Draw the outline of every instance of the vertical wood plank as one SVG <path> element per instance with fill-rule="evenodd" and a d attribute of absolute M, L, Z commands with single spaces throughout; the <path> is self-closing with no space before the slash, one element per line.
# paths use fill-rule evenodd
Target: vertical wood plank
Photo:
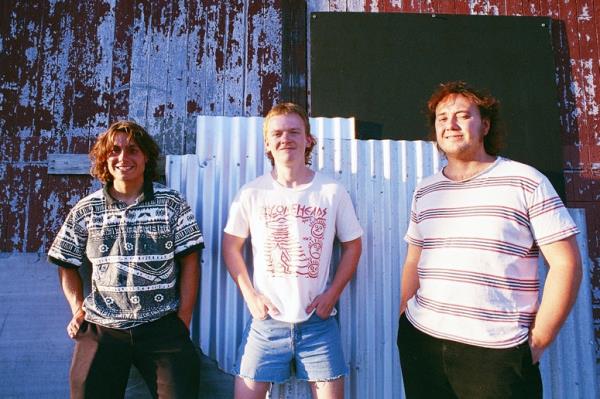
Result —
<path fill-rule="evenodd" d="M 281 77 L 280 73 L 281 67 L 281 16 L 279 11 L 281 5 L 279 0 L 248 0 L 247 50 L 245 98 L 245 115 L 264 115 L 275 104 L 279 101 L 279 94 L 281 83 Z"/>
<path fill-rule="evenodd" d="M 579 49 L 579 66 L 581 77 L 581 81 L 582 113 L 579 118 L 585 120 L 585 127 L 580 130 L 579 138 L 584 145 L 592 147 L 598 142 L 595 138 L 600 128 L 600 107 L 599 103 L 600 99 L 600 76 L 598 47 L 598 43 L 596 33 L 596 25 L 593 18 L 594 14 L 594 4 L 593 0 L 577 0 L 577 29 Z M 588 165 L 588 171 L 591 165 Z"/>
<path fill-rule="evenodd" d="M 135 2 L 130 1 L 116 0 L 116 4 L 114 8 L 114 41 L 112 53 L 111 94 L 108 104 L 108 114 L 109 124 L 118 120 L 127 119 L 129 116 L 129 100 L 131 80 L 132 51 L 133 39 L 133 27 L 135 16 Z"/>
<path fill-rule="evenodd" d="M 0 118 L 0 128 L 5 135 L 16 136 L 39 134 L 36 111 L 38 107 L 40 92 L 40 67 L 43 61 L 42 41 L 43 23 L 43 10 L 46 5 L 42 2 L 2 2 L 2 16 L 0 16 L 0 32 L 2 39 L 2 51 L 0 55 L 0 61 L 2 65 L 0 69 L 0 92 L 2 104 L 2 118 Z"/>
<path fill-rule="evenodd" d="M 225 30 L 224 47 L 225 49 L 223 71 L 224 71 L 223 94 L 223 114 L 230 116 L 238 116 L 244 114 L 244 99 L 243 94 L 244 90 L 245 70 L 245 24 L 246 20 L 245 3 L 243 0 L 229 1 L 228 6 L 225 10 Z"/>
<path fill-rule="evenodd" d="M 504 2 L 505 14 L 499 14 L 501 15 L 518 16 L 527 15 L 523 13 L 525 12 L 524 7 L 525 0 L 511 0 L 513 1 L 508 1 Z"/>
<path fill-rule="evenodd" d="M 74 43 L 69 54 L 67 73 L 72 80 L 71 89 L 72 93 L 70 106 L 68 110 L 69 120 L 68 126 L 79 135 L 87 134 L 87 128 L 97 126 L 106 126 L 108 119 L 108 96 L 110 92 L 110 87 L 112 64 L 112 45 L 114 41 L 114 18 L 111 11 L 112 5 L 106 1 L 91 2 L 74 2 L 72 7 L 69 11 L 69 15 Z"/>
<path fill-rule="evenodd" d="M 577 6 L 575 1 L 569 2 L 559 1 L 559 18 L 564 22 L 565 34 L 563 47 L 568 50 L 568 65 L 570 65 L 570 79 L 568 87 L 564 87 L 565 93 L 565 103 L 567 111 L 563 124 L 564 128 L 563 134 L 564 144 L 579 144 L 579 131 L 585 131 L 587 127 L 587 122 L 584 114 L 586 109 L 582 108 L 585 102 L 582 81 L 581 61 L 577 25 Z"/>
<path fill-rule="evenodd" d="M 26 249 L 25 236 L 27 220 L 27 205 L 28 207 L 27 195 L 29 171 L 27 166 L 12 164 L 5 164 L 3 176 L 2 192 L 3 202 L 6 206 L 6 212 L 3 216 L 3 251 L 8 251 L 25 252 Z"/>
<path fill-rule="evenodd" d="M 306 4 L 303 2 L 299 2 L 291 0 L 282 0 L 282 74 L 282 84 L 280 97 L 282 101 L 290 101 L 299 104 L 306 109 L 308 103 L 307 94 L 307 50 Z"/>
<path fill-rule="evenodd" d="M 453 0 L 451 1 L 432 1 L 431 3 L 432 13 L 441 14 L 454 14 L 456 11 L 455 6 L 456 8 L 455 1 Z"/>
<path fill-rule="evenodd" d="M 143 125 L 145 124 L 148 116 L 149 74 L 148 66 L 149 62 L 151 39 L 151 11 L 152 9 L 150 0 L 136 0 L 136 6 L 132 31 L 129 98 L 128 99 L 129 109 L 128 118 L 138 122 Z"/>
<path fill-rule="evenodd" d="M 203 103 L 204 89 L 206 82 L 201 72 L 202 62 L 204 55 L 204 46 L 206 31 L 206 13 L 204 9 L 203 3 L 191 0 L 187 4 L 188 9 L 187 13 L 188 17 L 188 49 L 187 54 L 188 76 L 186 92 L 186 111 L 188 116 L 196 115 L 203 112 Z"/>
<path fill-rule="evenodd" d="M 154 118 L 162 118 L 170 114 L 169 111 L 173 106 L 170 94 L 171 73 L 172 69 L 180 69 L 176 66 L 177 60 L 171 60 L 169 56 L 170 44 L 170 39 L 173 32 L 173 0 L 151 1 L 151 7 L 148 35 L 148 55 L 147 66 L 148 70 L 147 93 L 148 93 L 147 104 L 146 125 Z"/>
<path fill-rule="evenodd" d="M 455 13 L 458 14 L 466 15 L 470 14 L 470 0 L 455 0 L 454 5 L 455 9 Z"/>

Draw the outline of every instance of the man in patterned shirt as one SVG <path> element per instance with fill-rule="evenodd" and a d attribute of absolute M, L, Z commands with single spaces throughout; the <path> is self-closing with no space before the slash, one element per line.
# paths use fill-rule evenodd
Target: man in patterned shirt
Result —
<path fill-rule="evenodd" d="M 203 238 L 189 206 L 177 192 L 153 181 L 157 178 L 158 146 L 142 127 L 132 122 L 115 122 L 108 130 L 99 136 L 90 154 L 93 161 L 92 174 L 104 184 L 104 188 L 84 198 L 72 209 L 49 250 L 48 259 L 59 266 L 60 281 L 73 315 L 67 327 L 68 335 L 76 342 L 70 373 L 71 398 L 104 398 L 123 397 L 132 363 L 139 370 L 154 397 L 196 397 L 198 392 L 199 358 L 189 337 L 189 327 L 197 296 L 199 282 L 198 253 L 203 246 Z M 91 292 L 84 300 L 82 282 L 78 269 L 84 265 L 92 268 Z"/>
<path fill-rule="evenodd" d="M 405 389 L 407 398 L 542 398 L 542 388 L 538 362 L 542 353 L 554 339 L 575 301 L 581 278 L 580 256 L 575 238 L 577 228 L 547 178 L 532 167 L 498 156 L 501 140 L 498 122 L 498 101 L 490 95 L 483 94 L 460 81 L 441 84 L 428 103 L 431 135 L 448 162 L 442 171 L 423 180 L 415 190 L 407 235 L 408 249 L 403 271 L 398 340 Z M 541 250 L 549 266 L 542 301 L 538 304 L 539 281 L 537 275 L 537 259 Z"/>

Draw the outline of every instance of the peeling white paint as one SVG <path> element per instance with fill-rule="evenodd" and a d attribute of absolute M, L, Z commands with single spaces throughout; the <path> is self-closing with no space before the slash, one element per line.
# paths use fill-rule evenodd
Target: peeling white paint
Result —
<path fill-rule="evenodd" d="M 584 90 L 585 96 L 585 108 L 587 114 L 595 116 L 599 114 L 599 106 L 595 98 L 596 94 L 596 85 L 594 79 L 594 68 L 596 60 L 590 59 L 585 60 L 581 60 L 580 63 L 582 72 L 582 76 L 585 82 Z"/>
<path fill-rule="evenodd" d="M 532 15 L 538 15 L 538 10 L 537 12 L 536 4 L 532 3 L 530 3 L 529 6 L 529 13 Z"/>
<path fill-rule="evenodd" d="M 592 17 L 589 12 L 589 8 L 588 4 L 584 4 L 582 7 L 581 12 L 578 16 L 578 20 L 581 21 L 591 21 L 592 19 Z"/>
<path fill-rule="evenodd" d="M 376 0 L 371 0 L 370 4 L 370 8 L 372 12 L 378 12 L 379 10 L 378 1 Z"/>
<path fill-rule="evenodd" d="M 26 107 L 30 106 L 30 85 L 28 81 L 27 83 L 22 86 L 19 92 L 19 105 Z"/>
<path fill-rule="evenodd" d="M 583 91 L 580 86 L 579 82 L 575 80 L 573 80 L 570 85 L 570 90 L 573 96 L 578 99 L 582 99 L 583 95 Z M 571 116 L 575 118 L 582 114 L 582 110 L 581 110 L 580 106 L 576 106 L 571 113 Z"/>
<path fill-rule="evenodd" d="M 472 15 L 499 15 L 499 9 L 497 5 L 490 5 L 489 1 L 485 0 L 486 1 L 470 0 L 469 5 L 469 13 Z"/>
<path fill-rule="evenodd" d="M 27 61 L 28 65 L 26 66 L 30 69 L 35 61 L 36 61 L 37 57 L 37 48 L 35 47 L 30 47 L 25 50 L 25 54 Z"/>

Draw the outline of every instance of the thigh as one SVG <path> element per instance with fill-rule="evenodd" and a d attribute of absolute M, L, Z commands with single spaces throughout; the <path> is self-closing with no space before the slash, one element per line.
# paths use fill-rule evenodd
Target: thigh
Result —
<path fill-rule="evenodd" d="M 297 324 L 295 330 L 293 340 L 294 338 L 296 357 L 295 356 L 296 376 L 298 379 L 311 381 L 326 381 L 340 378 L 347 374 L 348 370 L 346 364 L 342 347 L 339 327 L 336 318 L 330 317 L 324 320 L 319 318 L 315 312 L 307 321 Z"/>
<path fill-rule="evenodd" d="M 434 398 L 446 398 L 451 399 L 456 398 L 449 383 L 445 373 L 443 356 L 445 341 L 430 336 L 415 328 L 408 320 L 405 314 L 400 317 L 397 341 L 400 357 L 401 368 L 405 393 L 408 399 L 421 398 L 425 399 Z"/>
<path fill-rule="evenodd" d="M 236 375 L 234 385 L 234 399 L 263 399 L 265 398 L 269 388 L 272 385 L 268 382 L 259 382 L 247 379 Z"/>
<path fill-rule="evenodd" d="M 310 382 L 312 397 L 316 399 L 344 399 L 344 377 L 339 378 L 331 381 L 314 381 Z"/>
<path fill-rule="evenodd" d="M 190 339 L 188 329 L 175 313 L 153 322 L 134 328 L 133 338 L 134 342 L 134 363 L 147 384 L 153 396 L 163 398 L 189 398 L 198 396 L 200 373 L 200 359 L 195 347 Z"/>
<path fill-rule="evenodd" d="M 494 349 L 478 347 L 456 343 L 452 349 L 448 351 L 447 357 L 448 373 L 451 384 L 458 396 L 462 398 L 492 399 L 519 398 L 542 398 L 541 378 L 538 365 L 532 365 L 531 353 L 527 342 L 516 347 L 504 349 Z"/>
<path fill-rule="evenodd" d="M 265 320 L 251 319 L 245 329 L 238 351 L 238 357 L 235 369 L 235 373 L 243 378 L 258 382 L 283 383 L 291 377 L 291 364 L 293 357 L 293 351 L 291 337 L 291 324 L 278 321 L 269 317 Z"/>
<path fill-rule="evenodd" d="M 84 322 L 75 338 L 76 342 L 70 372 L 71 398 L 122 398 L 125 392 L 131 364 L 131 352 L 128 342 L 127 332 L 102 327 L 93 323 Z"/>

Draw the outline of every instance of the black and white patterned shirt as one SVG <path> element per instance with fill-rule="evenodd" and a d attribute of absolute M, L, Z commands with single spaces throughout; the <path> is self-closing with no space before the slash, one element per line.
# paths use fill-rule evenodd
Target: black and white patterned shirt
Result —
<path fill-rule="evenodd" d="M 48 257 L 49 261 L 62 267 L 77 268 L 87 263 L 92 265 L 91 293 L 85 298 L 86 320 L 106 327 L 124 329 L 155 320 L 177 310 L 179 306 L 178 267 L 177 259 L 204 247 L 203 238 L 190 207 L 177 191 L 155 182 L 145 185 L 143 194 L 130 206 L 109 196 L 107 186 L 83 199 L 72 209 L 49 250 Z"/>

